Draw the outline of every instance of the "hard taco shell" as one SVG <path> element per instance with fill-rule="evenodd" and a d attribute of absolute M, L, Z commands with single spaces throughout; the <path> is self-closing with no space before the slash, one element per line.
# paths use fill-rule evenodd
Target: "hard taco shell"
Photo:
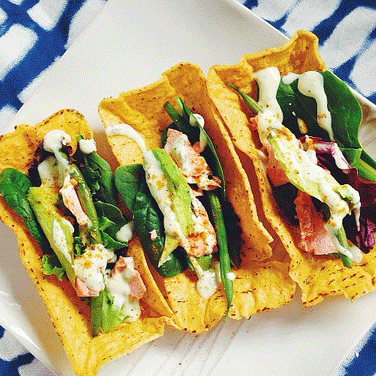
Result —
<path fill-rule="evenodd" d="M 21 260 L 43 301 L 50 316 L 57 333 L 63 344 L 75 374 L 85 376 L 95 375 L 100 367 L 106 362 L 131 352 L 142 345 L 159 337 L 163 334 L 166 321 L 170 320 L 172 312 L 165 302 L 149 273 L 149 270 L 137 239 L 130 241 L 128 255 L 134 257 L 135 267 L 141 274 L 147 289 L 146 295 L 141 301 L 142 313 L 140 319 L 130 323 L 123 323 L 118 327 L 110 332 L 93 337 L 91 333 L 90 316 L 90 308 L 77 295 L 70 282 L 64 278 L 60 281 L 54 276 L 47 276 L 43 274 L 41 262 L 42 253 L 40 247 L 30 234 L 20 217 L 6 205 L 0 197 L 0 220 L 11 228 L 17 236 Z M 26 174 L 34 157 L 34 152 L 46 133 L 53 129 L 61 129 L 72 137 L 72 150 L 76 150 L 76 136 L 80 134 L 87 138 L 93 138 L 92 132 L 83 116 L 74 110 L 61 110 L 34 126 L 23 125 L 17 126 L 14 132 L 2 135 L 0 139 L 0 172 L 7 167 L 12 167 Z"/>
<path fill-rule="evenodd" d="M 250 118 L 254 116 L 246 107 L 237 93 L 226 84 L 232 84 L 256 99 L 257 87 L 252 73 L 261 69 L 272 66 L 277 67 L 282 75 L 292 72 L 300 74 L 310 70 L 325 70 L 325 66 L 317 51 L 318 45 L 318 38 L 310 32 L 298 31 L 285 45 L 263 51 L 245 55 L 238 64 L 230 65 L 219 65 L 211 67 L 208 72 L 207 79 L 208 92 L 219 111 L 225 123 L 251 182 L 255 199 L 259 202 L 263 212 L 260 216 L 265 226 L 274 237 L 280 239 L 291 258 L 290 271 L 291 278 L 298 283 L 302 291 L 302 300 L 304 305 L 309 306 L 319 303 L 326 295 L 344 295 L 351 300 L 375 289 L 376 281 L 375 275 L 376 269 L 376 263 L 375 250 L 363 256 L 363 260 L 349 269 L 344 267 L 341 260 L 328 257 L 320 257 L 300 251 L 298 247 L 300 236 L 299 228 L 288 223 L 274 199 L 271 186 L 266 174 L 265 165 L 260 153 L 261 145 L 257 131 L 252 125 Z"/>

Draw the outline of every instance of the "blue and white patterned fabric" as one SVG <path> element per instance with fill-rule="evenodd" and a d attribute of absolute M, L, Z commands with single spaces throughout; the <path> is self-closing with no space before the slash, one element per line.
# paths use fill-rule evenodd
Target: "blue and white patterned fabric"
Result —
<path fill-rule="evenodd" d="M 31 94 L 45 74 L 66 50 L 107 0 L 0 0 L 0 7 L 0 126 L 8 123 L 12 117 Z"/>
<path fill-rule="evenodd" d="M 0 0 L 0 129 L 8 123 L 16 112 L 32 93 L 45 74 L 71 44 L 89 22 L 105 4 L 106 0 Z M 376 104 L 376 0 L 328 0 L 324 1 L 308 0 L 238 0 L 288 36 L 292 35 L 296 29 L 306 29 L 314 32 L 320 38 L 320 52 L 328 67 L 351 86 Z M 0 376 L 52 376 L 52 374 L 6 331 L 0 327 Z M 350 376 L 368 376 L 376 374 L 376 324 L 338 371 L 339 375 Z"/>

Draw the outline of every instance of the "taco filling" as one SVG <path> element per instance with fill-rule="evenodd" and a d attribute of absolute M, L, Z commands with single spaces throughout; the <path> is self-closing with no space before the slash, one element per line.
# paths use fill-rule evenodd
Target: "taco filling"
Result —
<path fill-rule="evenodd" d="M 143 162 L 141 172 L 139 165 L 121 166 L 115 171 L 115 182 L 126 204 L 132 211 L 134 216 L 135 230 L 138 234 L 151 261 L 161 275 L 172 276 L 181 272 L 189 265 L 198 278 L 196 286 L 198 293 L 205 299 L 209 299 L 215 292 L 221 282 L 224 287 L 227 299 L 227 312 L 230 307 L 233 293 L 232 281 L 235 276 L 231 271 L 225 224 L 222 208 L 222 202 L 224 195 L 224 187 L 223 172 L 211 141 L 204 130 L 204 119 L 187 108 L 180 97 L 177 101 L 181 114 L 169 103 L 165 103 L 165 109 L 174 122 L 163 132 L 161 140 L 163 148 L 156 148 L 148 150 L 142 136 L 127 124 L 116 124 L 105 127 L 107 136 L 123 135 L 135 141 L 142 152 Z M 127 175 L 135 176 L 135 169 L 138 169 L 138 182 L 133 181 L 133 185 L 143 186 L 143 197 L 138 193 L 132 195 L 129 180 L 124 190 Z M 219 176 L 215 175 L 204 156 L 204 152 L 214 162 L 214 167 Z M 153 226 L 150 221 L 151 216 L 160 221 Z M 220 260 L 215 262 L 214 254 L 218 251 Z M 145 221 L 150 227 L 145 231 Z M 158 246 L 160 251 L 155 252 Z"/>
<path fill-rule="evenodd" d="M 361 110 L 356 99 L 345 85 L 328 71 L 308 71 L 301 74 L 290 73 L 281 77 L 278 68 L 268 67 L 253 73 L 258 87 L 258 102 L 234 86 L 230 85 L 241 95 L 247 105 L 256 115 L 251 124 L 257 129 L 263 149 L 267 175 L 272 185 L 273 193 L 282 210 L 286 208 L 285 215 L 293 223 L 298 221 L 300 230 L 300 248 L 304 251 L 320 256 L 340 257 L 346 267 L 351 267 L 353 261 L 360 263 L 363 253 L 368 253 L 374 244 L 373 233 L 376 221 L 370 209 L 375 204 L 363 201 L 374 192 L 376 179 L 376 164 L 361 147 L 356 137 L 361 117 Z M 341 95 L 346 98 L 346 102 L 339 100 Z"/>
<path fill-rule="evenodd" d="M 117 206 L 117 195 L 110 166 L 97 154 L 94 140 L 78 136 L 78 147 L 74 155 L 71 155 L 71 136 L 61 130 L 56 129 L 48 132 L 37 149 L 28 176 L 12 168 L 5 168 L 0 175 L 0 194 L 7 204 L 23 218 L 26 225 L 43 250 L 42 264 L 44 273 L 48 275 L 55 274 L 61 279 L 64 275 L 69 279 L 79 297 L 86 299 L 91 308 L 91 319 L 92 331 L 95 336 L 100 332 L 106 332 L 117 326 L 123 321 L 130 322 L 139 319 L 141 312 L 139 301 L 145 293 L 146 289 L 139 272 L 134 267 L 133 257 L 126 257 L 127 245 L 132 236 L 130 225 Z"/>

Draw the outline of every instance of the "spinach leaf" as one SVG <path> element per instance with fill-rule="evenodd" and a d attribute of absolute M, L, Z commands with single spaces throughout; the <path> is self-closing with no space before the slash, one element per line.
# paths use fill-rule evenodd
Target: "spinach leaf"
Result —
<path fill-rule="evenodd" d="M 152 196 L 146 183 L 144 171 L 142 165 L 137 165 L 119 166 L 115 172 L 115 184 L 126 205 L 133 212 L 134 228 L 150 261 L 161 276 L 172 276 L 180 273 L 186 269 L 187 265 L 187 260 L 185 254 L 178 248 L 170 255 L 170 259 L 158 267 L 159 260 L 164 248 L 165 238 L 165 234 L 162 215 L 157 204 Z M 151 233 L 154 229 L 156 233 L 156 238 L 152 240 Z"/>
<path fill-rule="evenodd" d="M 277 92 L 276 98 L 282 110 L 284 123 L 288 124 L 288 128 L 296 135 L 294 136 L 300 137 L 301 133 L 298 126 L 298 120 L 297 122 L 298 116 L 296 111 L 299 107 L 295 93 L 293 89 L 290 84 L 286 84 L 281 80 Z"/>
<path fill-rule="evenodd" d="M 376 174 L 375 167 L 371 164 L 375 162 L 371 158 L 371 163 L 367 163 L 367 161 L 365 158 L 365 153 L 363 149 L 359 148 L 340 148 L 343 154 L 350 165 L 358 170 L 358 174 L 363 178 L 367 179 L 371 181 L 376 181 Z"/>
<path fill-rule="evenodd" d="M 357 100 L 345 83 L 339 79 L 329 71 L 319 72 L 323 77 L 324 81 L 324 89 L 327 97 L 328 107 L 332 117 L 332 126 L 336 141 L 341 146 L 358 148 L 360 145 L 357 138 L 358 130 L 362 117 L 361 109 Z M 304 95 L 298 90 L 298 78 L 288 85 L 281 80 L 277 94 L 277 100 L 281 107 L 284 117 L 284 125 L 288 127 L 298 137 L 303 135 L 294 128 L 294 123 L 298 117 L 305 122 L 308 128 L 308 134 L 313 136 L 320 137 L 325 140 L 329 140 L 328 134 L 317 124 L 317 107 L 315 99 Z M 290 120 L 292 114 L 293 121 Z"/>
<path fill-rule="evenodd" d="M 31 183 L 27 176 L 17 170 L 10 168 L 5 168 L 0 175 L 0 195 L 4 200 L 8 206 L 12 209 L 21 217 L 31 234 L 40 246 L 43 252 L 48 253 L 52 253 L 51 248 L 39 224 L 27 199 L 27 195 L 28 191 L 31 186 Z"/>
<path fill-rule="evenodd" d="M 116 238 L 117 231 L 118 232 L 122 226 L 126 224 L 126 220 L 123 215 L 119 208 L 111 204 L 99 201 L 95 203 L 95 207 L 97 211 L 99 224 L 99 229 L 101 232 L 104 246 L 111 249 L 116 250 L 127 247 L 128 243 L 120 241 Z"/>
<path fill-rule="evenodd" d="M 111 249 L 115 251 L 122 249 L 126 250 L 127 245 L 128 247 L 128 242 L 124 242 L 120 241 L 115 238 L 104 232 L 103 234 L 102 232 L 102 238 L 103 244 L 106 248 Z"/>
<path fill-rule="evenodd" d="M 99 293 L 99 296 L 91 299 L 91 322 L 93 334 L 95 336 L 101 332 L 105 333 L 114 328 L 120 325 L 120 323 L 127 317 L 117 307 L 113 305 L 113 296 L 105 289 Z"/>
<path fill-rule="evenodd" d="M 360 158 L 361 158 L 362 150 L 361 148 L 340 148 L 343 154 L 348 162 L 351 166 L 356 168 L 359 164 Z"/>
<path fill-rule="evenodd" d="M 332 128 L 337 142 L 340 146 L 356 148 L 362 147 L 361 146 L 358 139 L 358 133 L 362 118 L 362 111 L 359 103 L 346 84 L 329 71 L 320 72 L 324 79 L 324 88 L 328 101 L 328 108 L 332 117 Z"/>
<path fill-rule="evenodd" d="M 324 80 L 324 88 L 328 102 L 328 108 L 331 114 L 332 120 L 332 127 L 335 140 L 341 147 L 349 149 L 361 149 L 361 155 L 356 167 L 360 176 L 372 181 L 376 181 L 376 162 L 363 150 L 358 138 L 359 127 L 362 120 L 362 111 L 359 102 L 345 83 L 329 71 L 320 72 Z M 281 79 L 277 94 L 277 100 L 281 107 L 284 117 L 283 123 L 298 137 L 303 136 L 297 126 L 297 118 L 302 119 L 307 126 L 309 135 L 322 138 L 324 140 L 329 141 L 328 133 L 320 127 L 317 122 L 317 107 L 315 99 L 303 95 L 298 89 L 298 80 L 293 81 L 291 84 L 285 84 Z"/>
<path fill-rule="evenodd" d="M 93 195 L 100 200 L 117 206 L 117 195 L 114 183 L 113 173 L 110 166 L 107 161 L 94 152 L 87 154 L 82 153 L 78 147 L 77 150 L 73 157 L 78 163 L 80 169 L 86 181 L 90 188 Z M 78 141 L 84 138 L 81 135 L 77 137 Z"/>
<path fill-rule="evenodd" d="M 95 202 L 95 206 L 98 216 L 99 217 L 103 217 L 108 219 L 113 223 L 119 228 L 123 226 L 127 222 L 120 209 L 116 206 L 112 205 L 112 204 L 100 201 L 96 201 L 98 202 Z"/>
<path fill-rule="evenodd" d="M 303 134 L 297 125 L 298 118 L 303 120 L 308 129 L 307 133 L 323 139 L 329 141 L 329 137 L 326 131 L 319 126 L 317 122 L 317 107 L 315 99 L 310 97 L 304 96 L 298 89 L 298 80 L 293 81 L 291 84 L 285 84 L 282 79 L 281 79 L 277 94 L 277 100 L 281 107 L 284 117 L 283 124 L 293 132 L 297 138 L 301 137 Z"/>
<path fill-rule="evenodd" d="M 144 182 L 144 172 L 142 164 L 134 164 L 132 165 L 122 166 L 118 167 L 115 173 L 115 184 L 117 189 L 122 197 L 125 204 L 129 210 L 133 211 L 135 201 L 137 193 Z"/>

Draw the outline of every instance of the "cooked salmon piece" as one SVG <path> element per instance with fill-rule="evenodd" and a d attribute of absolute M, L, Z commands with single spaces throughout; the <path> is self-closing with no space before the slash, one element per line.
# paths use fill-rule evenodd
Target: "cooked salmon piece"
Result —
<path fill-rule="evenodd" d="M 267 146 L 268 156 L 268 160 L 266 168 L 267 174 L 267 175 L 272 183 L 275 187 L 288 183 L 289 183 L 289 180 L 277 159 L 275 158 L 274 153 L 270 146 L 268 148 Z"/>
<path fill-rule="evenodd" d="M 217 250 L 217 246 L 216 234 L 213 226 L 209 219 L 207 211 L 203 205 L 196 197 L 192 197 L 192 210 L 194 214 L 195 218 L 194 232 L 188 235 L 189 248 L 186 250 L 187 254 L 196 257 L 200 257 L 206 255 L 211 254 Z"/>
<path fill-rule="evenodd" d="M 79 297 L 96 297 L 99 295 L 99 291 L 95 291 L 95 290 L 89 288 L 87 284 L 81 279 L 78 277 L 76 277 L 75 282 L 75 289 Z"/>
<path fill-rule="evenodd" d="M 198 151 L 194 149 L 186 135 L 179 131 L 170 128 L 167 133 L 167 140 L 164 149 L 173 159 L 189 184 L 195 184 L 201 190 L 213 190 L 221 186 L 221 182 L 218 177 L 214 176 L 205 159 L 200 155 Z"/>
<path fill-rule="evenodd" d="M 63 200 L 64 204 L 76 218 L 78 224 L 82 226 L 87 226 L 89 223 L 89 219 L 83 210 L 76 191 L 75 192 L 75 187 L 77 184 L 76 180 L 72 179 L 68 173 L 66 177 L 65 177 L 63 186 L 60 190 Z"/>
<path fill-rule="evenodd" d="M 112 274 L 121 273 L 125 271 L 126 278 L 130 288 L 130 296 L 136 299 L 141 299 L 146 292 L 146 288 L 139 272 L 134 269 L 134 263 L 133 258 L 120 256 L 115 265 L 112 271 Z"/>
<path fill-rule="evenodd" d="M 299 222 L 301 234 L 301 247 L 304 251 L 318 255 L 323 255 L 333 253 L 338 253 L 338 250 L 335 245 L 329 232 L 325 226 L 325 222 L 321 213 L 316 210 L 311 198 L 308 194 L 298 190 L 298 195 L 294 202 L 296 206 L 297 218 Z"/>

